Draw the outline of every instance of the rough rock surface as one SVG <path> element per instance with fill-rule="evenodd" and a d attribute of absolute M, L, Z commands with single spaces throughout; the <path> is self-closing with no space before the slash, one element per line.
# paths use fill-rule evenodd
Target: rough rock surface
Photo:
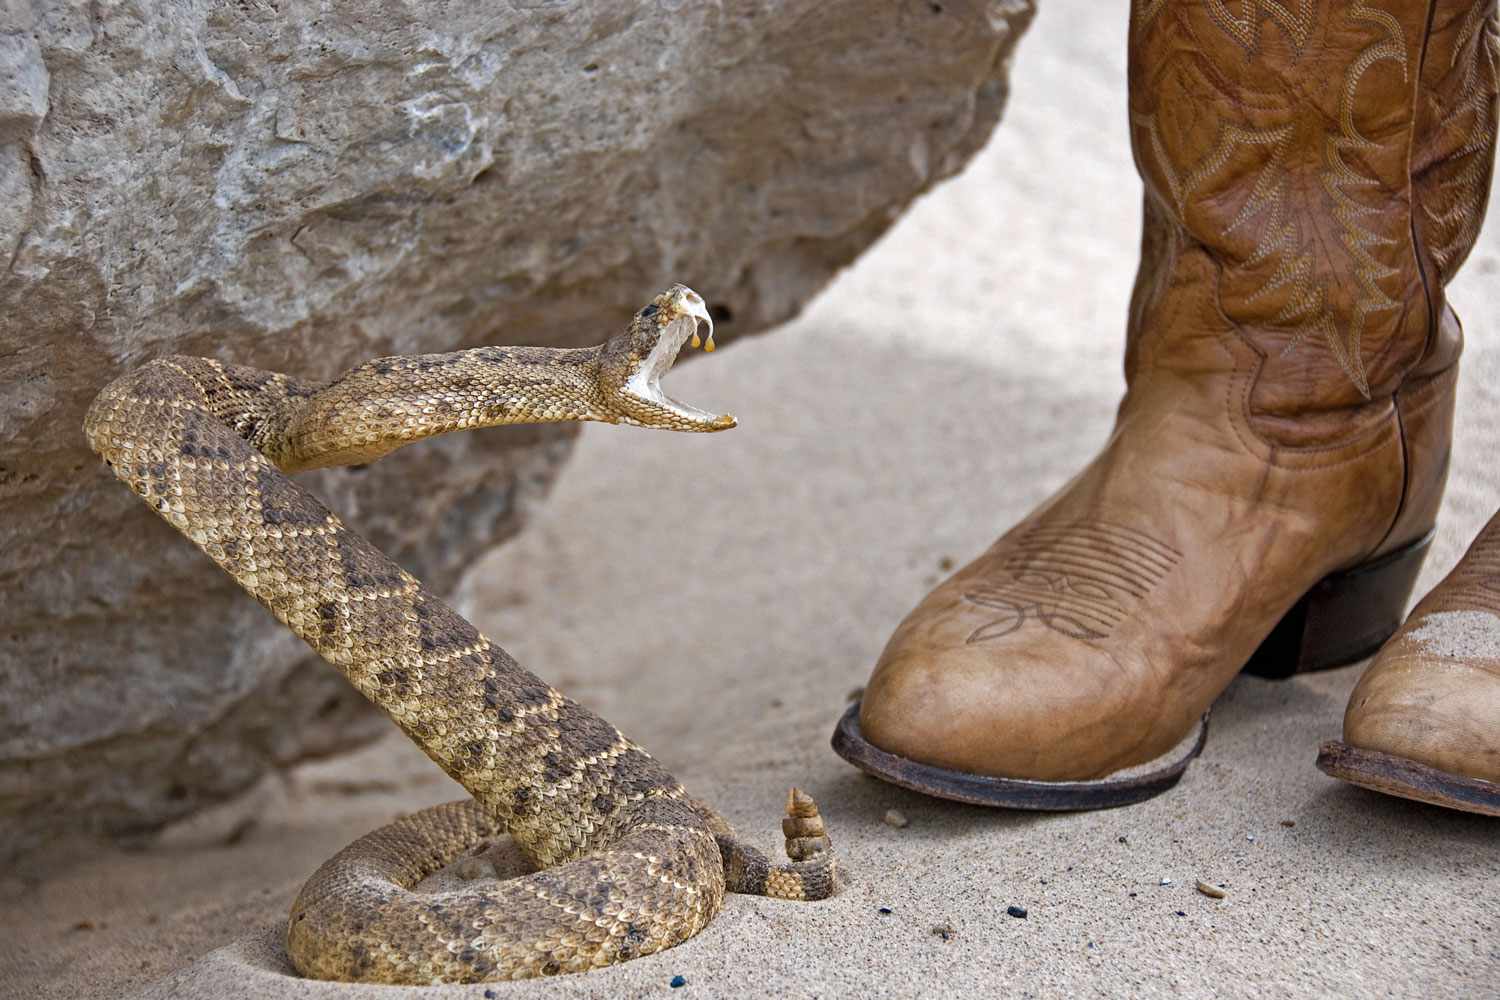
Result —
<path fill-rule="evenodd" d="M 68 829 L 144 830 L 243 788 L 268 767 L 351 744 L 377 725 L 355 696 L 223 576 L 114 482 L 87 451 L 78 427 L 92 393 L 123 368 L 166 353 L 202 353 L 315 378 L 375 354 L 443 350 L 485 342 L 595 343 L 646 296 L 673 279 L 691 283 L 716 303 L 726 338 L 784 320 L 883 230 L 916 193 L 957 170 L 986 139 L 1002 111 L 1009 50 L 1032 13 L 1028 0 L 863 3 L 858 0 L 759 0 L 713 5 L 555 0 L 322 4 L 300 0 L 48 2 L 0 4 L 0 858 Z M 570 448 L 569 431 L 516 429 L 461 436 L 410 449 L 368 470 L 317 473 L 311 485 L 396 559 L 442 590 L 485 548 L 515 530 Z"/>

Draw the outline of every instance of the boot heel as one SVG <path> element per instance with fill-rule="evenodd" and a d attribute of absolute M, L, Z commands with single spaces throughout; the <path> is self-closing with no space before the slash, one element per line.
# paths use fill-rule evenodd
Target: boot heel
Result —
<path fill-rule="evenodd" d="M 1406 606 L 1433 537 L 1431 531 L 1416 542 L 1357 567 L 1327 576 L 1308 591 L 1274 628 L 1243 668 L 1243 672 L 1266 679 L 1285 679 L 1296 674 L 1339 667 L 1372 655 L 1403 622 Z"/>

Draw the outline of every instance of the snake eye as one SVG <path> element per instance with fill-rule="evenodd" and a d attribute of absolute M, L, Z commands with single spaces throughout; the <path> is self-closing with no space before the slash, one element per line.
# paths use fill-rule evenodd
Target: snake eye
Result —
<path fill-rule="evenodd" d="M 654 302 L 643 307 L 638 314 L 641 318 L 648 318 L 654 315 L 658 312 L 658 306 Z"/>

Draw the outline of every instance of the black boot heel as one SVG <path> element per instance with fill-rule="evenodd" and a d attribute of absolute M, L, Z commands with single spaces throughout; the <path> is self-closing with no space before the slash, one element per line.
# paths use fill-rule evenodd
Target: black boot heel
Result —
<path fill-rule="evenodd" d="M 1364 564 L 1324 578 L 1294 605 L 1257 649 L 1242 670 L 1250 675 L 1271 679 L 1284 679 L 1294 675 L 1348 665 L 1374 653 L 1404 621 L 1406 606 L 1433 537 L 1431 531 L 1416 542 Z"/>

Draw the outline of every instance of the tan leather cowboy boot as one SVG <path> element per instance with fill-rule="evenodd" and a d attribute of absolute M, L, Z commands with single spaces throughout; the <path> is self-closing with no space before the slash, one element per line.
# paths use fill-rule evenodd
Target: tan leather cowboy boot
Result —
<path fill-rule="evenodd" d="M 1390 794 L 1500 817 L 1500 514 L 1495 515 L 1456 567 L 1421 603 L 1371 664 L 1351 695 L 1344 719 L 1344 739 L 1323 744 L 1316 764 L 1332 776 Z"/>
<path fill-rule="evenodd" d="M 1136 0 L 1131 13 L 1129 80 L 1133 150 L 1145 184 L 1142 260 L 1131 307 L 1125 363 L 1128 388 L 1106 449 L 1068 485 L 922 601 L 890 638 L 861 703 L 848 711 L 834 737 L 835 750 L 870 773 L 931 794 L 985 804 L 1058 810 L 1125 804 L 1170 788 L 1201 746 L 1208 706 L 1242 668 L 1279 676 L 1352 662 L 1372 652 L 1396 629 L 1429 540 L 1446 475 L 1460 328 L 1441 291 L 1470 248 L 1482 219 L 1493 140 L 1492 0 L 1359 0 L 1338 4 L 1304 0 Z"/>

